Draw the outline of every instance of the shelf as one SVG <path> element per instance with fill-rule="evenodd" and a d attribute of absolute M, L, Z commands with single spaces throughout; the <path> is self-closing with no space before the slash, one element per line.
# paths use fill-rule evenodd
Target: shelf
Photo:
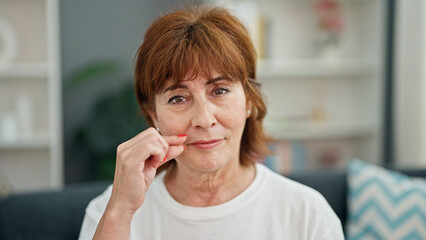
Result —
<path fill-rule="evenodd" d="M 289 141 L 306 140 L 346 139 L 351 138 L 359 138 L 366 137 L 370 136 L 374 134 L 374 128 L 366 126 L 353 126 L 338 124 L 312 123 L 306 122 L 304 123 L 294 123 L 285 125 L 285 124 L 274 123 L 274 124 L 269 123 L 265 123 L 265 129 L 267 133 L 278 141 L 283 140 Z"/>
<path fill-rule="evenodd" d="M 0 137 L 0 150 L 14 150 L 35 149 L 45 149 L 49 148 L 50 143 L 49 138 L 47 134 L 39 134 L 29 137 L 24 137 L 18 138 L 14 140 L 7 140 Z"/>
<path fill-rule="evenodd" d="M 245 2 L 249 2 L 251 1 L 259 3 L 267 2 L 276 3 L 280 3 L 283 1 L 281 0 L 266 0 L 268 1 L 262 0 L 263 1 L 257 0 L 230 0 L 217 0 L 213 1 L 213 2 L 220 5 L 220 4 L 222 5 L 226 3 Z M 351 2 L 362 2 L 360 3 L 367 2 L 382 1 L 384 0 L 338 0 L 336 1 L 340 3 Z M 317 0 L 304 0 L 302 1 L 309 2 L 313 2 Z M 295 1 L 301 1 L 299 0 L 292 0 Z"/>
<path fill-rule="evenodd" d="M 268 0 L 264 1 L 256 0 L 221 0 L 220 2 L 234 9 L 245 23 L 253 37 L 260 57 L 257 66 L 257 79 L 262 85 L 262 93 L 268 106 L 268 114 L 265 119 L 265 132 L 275 139 L 278 146 L 282 147 L 276 160 L 276 166 L 293 165 L 305 157 L 307 168 L 330 164 L 326 158 L 336 158 L 338 162 L 355 156 L 364 159 L 375 160 L 382 158 L 381 144 L 382 118 L 383 80 L 384 62 L 383 57 L 385 49 L 381 48 L 386 36 L 382 33 L 386 26 L 386 0 L 337 0 L 340 5 L 337 15 L 342 23 L 342 30 L 339 36 L 339 46 L 335 49 L 318 49 L 320 41 L 326 38 L 318 27 L 322 17 L 315 7 L 315 0 Z M 317 163 L 312 159 L 320 159 Z"/>
<path fill-rule="evenodd" d="M 48 74 L 48 71 L 47 64 L 43 63 L 29 63 L 25 64 L 19 64 L 13 65 L 6 69 L 1 69 L 0 72 L 0 80 L 9 78 L 22 78 L 26 79 L 31 78 L 31 79 L 38 78 L 47 78 Z"/>
<path fill-rule="evenodd" d="M 61 108 L 62 104 L 60 45 L 60 21 L 59 0 L 45 0 L 27 1 L 20 0 L 16 1 L 0 1 L 0 16 L 4 17 L 16 34 L 16 38 L 13 45 L 17 45 L 16 54 L 0 64 L 0 131 L 0 168 L 13 186 L 13 192 L 23 192 L 57 188 L 63 185 L 63 156 Z"/>
<path fill-rule="evenodd" d="M 343 77 L 363 77 L 375 74 L 377 68 L 373 63 L 354 60 L 344 60 L 333 62 L 328 62 L 314 59 L 312 60 L 304 60 L 278 61 L 268 60 L 260 61 L 258 65 L 259 66 L 258 79 L 291 78 L 314 77 L 316 78 Z"/>

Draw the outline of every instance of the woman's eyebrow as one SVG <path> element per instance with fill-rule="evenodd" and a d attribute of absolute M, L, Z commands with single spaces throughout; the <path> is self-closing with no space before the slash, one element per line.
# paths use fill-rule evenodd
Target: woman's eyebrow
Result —
<path fill-rule="evenodd" d="M 184 89 L 188 89 L 188 86 L 183 84 L 177 86 L 175 85 L 173 85 L 168 87 L 164 90 L 163 94 L 167 92 L 168 91 L 174 90 L 179 88 Z"/>
<path fill-rule="evenodd" d="M 223 76 L 218 76 L 214 78 L 207 81 L 206 84 L 207 85 L 214 83 L 221 80 L 231 81 Z"/>
<path fill-rule="evenodd" d="M 167 92 L 168 91 L 174 90 L 179 88 L 182 89 L 188 89 L 188 86 L 184 84 L 179 84 L 181 85 L 172 85 L 168 87 L 164 90 L 163 94 Z M 216 77 L 207 81 L 205 85 L 214 84 L 215 82 L 223 80 L 229 81 L 231 81 L 223 76 L 219 76 L 217 77 Z"/>

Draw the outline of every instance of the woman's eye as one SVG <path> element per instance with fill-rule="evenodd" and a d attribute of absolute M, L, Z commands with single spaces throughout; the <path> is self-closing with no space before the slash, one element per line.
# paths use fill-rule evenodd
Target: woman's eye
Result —
<path fill-rule="evenodd" d="M 171 98 L 168 101 L 169 104 L 176 104 L 183 103 L 185 100 L 186 99 L 182 96 L 175 96 Z"/>
<path fill-rule="evenodd" d="M 217 88 L 219 89 L 215 89 L 214 92 L 215 95 L 223 95 L 229 92 L 229 90 L 225 88 Z"/>

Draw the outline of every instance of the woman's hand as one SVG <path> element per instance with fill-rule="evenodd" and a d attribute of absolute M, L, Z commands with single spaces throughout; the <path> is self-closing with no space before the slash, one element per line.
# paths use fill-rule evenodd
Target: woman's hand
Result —
<path fill-rule="evenodd" d="M 176 157 L 184 151 L 184 146 L 183 144 L 186 139 L 186 135 L 172 136 L 162 136 L 153 128 L 149 128 L 131 139 L 119 145 L 117 149 L 117 158 L 115 174 L 112 193 L 109 205 L 132 214 L 139 209 L 144 201 L 146 192 L 155 177 L 156 169 L 165 162 Z"/>
<path fill-rule="evenodd" d="M 176 157 L 182 153 L 185 148 L 183 144 L 186 139 L 186 135 L 172 136 L 162 136 L 153 128 L 149 128 L 131 139 L 119 145 L 117 149 L 117 154 L 115 174 L 113 185 L 112 193 L 104 214 L 100 222 L 96 231 L 95 237 L 101 239 L 107 236 L 112 240 L 114 235 L 120 238 L 129 234 L 130 225 L 133 215 L 141 206 L 145 199 L 145 195 L 155 176 L 156 169 L 167 161 Z"/>

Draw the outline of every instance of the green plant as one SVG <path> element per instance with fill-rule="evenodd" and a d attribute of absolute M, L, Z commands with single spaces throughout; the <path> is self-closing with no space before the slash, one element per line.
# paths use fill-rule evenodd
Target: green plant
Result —
<path fill-rule="evenodd" d="M 142 115 L 137 113 L 139 113 L 138 106 L 134 92 L 134 88 L 132 84 L 128 84 L 113 94 L 105 96 L 97 101 L 92 110 L 87 121 L 79 128 L 76 135 L 75 142 L 83 145 L 89 148 L 91 156 L 95 162 L 96 176 L 99 179 L 112 179 L 114 175 L 114 171 L 116 156 L 116 149 L 119 144 L 130 139 L 148 127 Z"/>
<path fill-rule="evenodd" d="M 66 79 L 65 84 L 65 88 L 68 89 L 74 88 L 81 87 L 89 83 L 99 81 L 104 78 L 115 73 L 120 69 L 120 65 L 119 61 L 115 60 L 98 60 L 87 63 L 83 66 L 74 72 L 71 76 Z"/>
<path fill-rule="evenodd" d="M 125 84 L 114 91 L 107 93 L 95 101 L 86 120 L 79 126 L 72 136 L 72 145 L 73 151 L 77 151 L 77 157 L 87 157 L 90 162 L 86 164 L 95 169 L 92 170 L 95 175 L 90 178 L 99 179 L 112 179 L 114 175 L 115 162 L 116 158 L 116 149 L 119 144 L 130 139 L 143 130 L 147 128 L 147 123 L 140 113 L 137 102 L 132 81 L 123 81 Z M 112 60 L 103 60 L 89 63 L 79 69 L 66 80 L 65 85 L 65 90 L 75 90 L 103 80 L 107 77 L 113 76 L 120 68 L 119 62 Z"/>

